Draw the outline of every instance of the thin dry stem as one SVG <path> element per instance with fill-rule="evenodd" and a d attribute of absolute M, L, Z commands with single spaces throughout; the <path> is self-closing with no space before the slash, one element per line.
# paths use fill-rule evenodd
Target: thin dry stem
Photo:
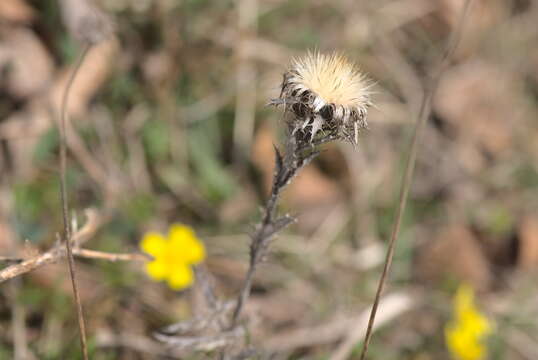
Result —
<path fill-rule="evenodd" d="M 60 246 L 56 246 L 44 253 L 5 268 L 0 271 L 0 283 L 29 272 L 44 265 L 53 263 L 64 257 L 66 255 L 66 251 Z M 86 212 L 88 220 L 85 225 L 72 236 L 72 242 L 78 245 L 83 243 L 93 236 L 100 227 L 103 222 L 103 220 L 95 211 L 89 210 Z M 5 258 L 6 261 L 16 261 L 21 260 L 14 258 Z"/>
<path fill-rule="evenodd" d="M 396 217 L 390 239 L 384 266 L 378 285 L 368 324 L 360 359 L 365 360 L 372 334 L 375 319 L 381 296 L 392 263 L 396 241 L 398 237 L 411 183 L 413 178 L 420 136 L 430 114 L 431 110 L 431 101 L 437 89 L 439 81 L 448 64 L 448 63 L 458 44 L 460 39 L 465 19 L 471 4 L 471 0 L 467 0 L 464 5 L 459 21 L 443 55 L 436 75 L 431 80 L 426 89 L 421 106 L 412 141 L 408 159 L 406 165 L 397 208 Z M 345 359 L 346 355 L 339 359 Z"/>
<path fill-rule="evenodd" d="M 74 298 L 76 306 L 82 352 L 84 360 L 88 360 L 88 355 L 85 326 L 83 312 L 79 293 L 76 280 L 76 273 L 74 259 L 71 246 L 71 225 L 69 219 L 69 212 L 66 179 L 66 148 L 67 144 L 66 137 L 66 117 L 67 105 L 69 97 L 70 89 L 83 62 L 92 45 L 85 45 L 70 76 L 62 97 L 60 125 L 60 180 L 62 211 L 62 215 L 64 227 L 63 232 L 63 241 L 65 244 L 67 255 L 69 272 L 72 284 Z"/>
<path fill-rule="evenodd" d="M 149 256 L 143 253 L 111 253 L 79 248 L 74 248 L 72 253 L 76 256 L 91 259 L 95 259 L 104 260 L 112 262 L 125 261 L 148 261 L 152 259 Z"/>
<path fill-rule="evenodd" d="M 112 262 L 125 261 L 149 261 L 152 259 L 149 255 L 142 253 L 112 253 L 80 248 L 76 247 L 72 249 L 72 255 L 83 258 L 92 259 L 104 260 Z M 19 263 L 25 261 L 25 258 L 11 257 L 0 257 L 0 262 L 15 262 Z M 76 242 L 74 245 L 77 246 Z"/>

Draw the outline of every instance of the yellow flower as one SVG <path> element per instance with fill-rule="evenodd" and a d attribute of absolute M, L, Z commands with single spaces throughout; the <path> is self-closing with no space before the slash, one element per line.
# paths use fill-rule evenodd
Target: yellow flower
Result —
<path fill-rule="evenodd" d="M 166 280 L 169 286 L 174 290 L 180 290 L 191 286 L 194 280 L 194 275 L 191 266 L 199 263 L 205 259 L 205 249 L 202 242 L 197 238 L 193 229 L 187 226 L 180 224 L 173 224 L 170 228 L 167 238 L 158 232 L 149 232 L 145 234 L 140 244 L 141 250 L 151 255 L 154 259 L 146 264 L 146 271 L 151 278 L 157 281 Z"/>
<path fill-rule="evenodd" d="M 448 348 L 454 359 L 463 360 L 480 360 L 485 359 L 487 351 L 484 341 L 487 336 L 492 333 L 493 327 L 486 317 L 479 312 L 474 303 L 474 294 L 472 288 L 467 285 L 461 285 L 458 289 L 454 301 L 454 319 L 445 327 L 445 340 Z"/>

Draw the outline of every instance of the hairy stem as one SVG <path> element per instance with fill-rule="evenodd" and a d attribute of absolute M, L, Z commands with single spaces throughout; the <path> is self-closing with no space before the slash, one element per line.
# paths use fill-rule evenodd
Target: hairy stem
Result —
<path fill-rule="evenodd" d="M 265 237 L 272 222 L 273 216 L 282 187 L 276 180 L 277 172 L 275 172 L 275 179 L 272 186 L 271 195 L 264 209 L 264 215 L 262 221 L 252 238 L 249 266 L 242 288 L 238 297 L 236 306 L 232 315 L 231 328 L 235 327 L 244 304 L 249 296 L 251 291 L 253 276 L 256 270 L 258 264 L 263 256 L 263 252 L 264 242 L 269 239 Z"/>
<path fill-rule="evenodd" d="M 252 236 L 250 248 L 250 260 L 248 269 L 243 286 L 238 297 L 236 306 L 233 313 L 231 323 L 232 328 L 236 326 L 243 307 L 250 294 L 254 274 L 258 265 L 262 260 L 265 255 L 271 239 L 277 233 L 295 220 L 292 216 L 285 215 L 281 217 L 276 216 L 276 208 L 282 191 L 291 181 L 300 169 L 306 165 L 320 153 L 316 150 L 316 146 L 335 139 L 329 136 L 326 141 L 320 140 L 319 143 L 306 145 L 301 142 L 299 143 L 290 127 L 286 137 L 286 152 L 283 158 L 275 146 L 275 170 L 272 183 L 271 194 L 264 208 L 262 220 Z"/>

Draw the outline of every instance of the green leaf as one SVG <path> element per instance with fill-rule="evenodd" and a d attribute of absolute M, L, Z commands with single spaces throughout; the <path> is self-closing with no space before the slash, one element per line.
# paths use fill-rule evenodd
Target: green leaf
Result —
<path fill-rule="evenodd" d="M 167 125 L 162 121 L 155 120 L 151 120 L 146 123 L 143 128 L 142 133 L 143 141 L 148 153 L 150 158 L 154 160 L 160 160 L 166 157 L 168 152 L 170 139 Z"/>
<path fill-rule="evenodd" d="M 218 201 L 226 198 L 232 195 L 235 190 L 236 185 L 233 179 L 229 173 L 223 166 L 218 157 L 217 137 L 215 132 L 206 131 L 201 127 L 195 127 L 189 131 L 188 138 L 189 149 L 192 160 L 192 164 L 198 177 L 199 185 L 201 189 L 210 200 Z"/>
<path fill-rule="evenodd" d="M 58 148 L 59 144 L 59 134 L 56 127 L 52 127 L 46 132 L 40 138 L 37 144 L 34 149 L 33 155 L 33 159 L 36 164 L 43 163 L 52 161 L 55 156 L 54 152 Z"/>

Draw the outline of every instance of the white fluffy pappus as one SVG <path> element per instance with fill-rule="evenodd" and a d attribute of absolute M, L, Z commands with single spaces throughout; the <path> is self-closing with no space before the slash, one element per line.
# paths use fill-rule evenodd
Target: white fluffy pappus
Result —
<path fill-rule="evenodd" d="M 356 66 L 345 57 L 337 52 L 328 55 L 317 52 L 309 52 L 306 56 L 293 60 L 289 70 L 285 73 L 280 97 L 286 108 L 295 115 L 294 124 L 294 131 L 301 130 L 308 133 L 312 141 L 319 131 L 329 132 L 356 144 L 359 130 L 367 127 L 366 117 L 368 108 L 371 104 L 369 90 L 371 83 L 366 76 L 358 70 Z"/>

